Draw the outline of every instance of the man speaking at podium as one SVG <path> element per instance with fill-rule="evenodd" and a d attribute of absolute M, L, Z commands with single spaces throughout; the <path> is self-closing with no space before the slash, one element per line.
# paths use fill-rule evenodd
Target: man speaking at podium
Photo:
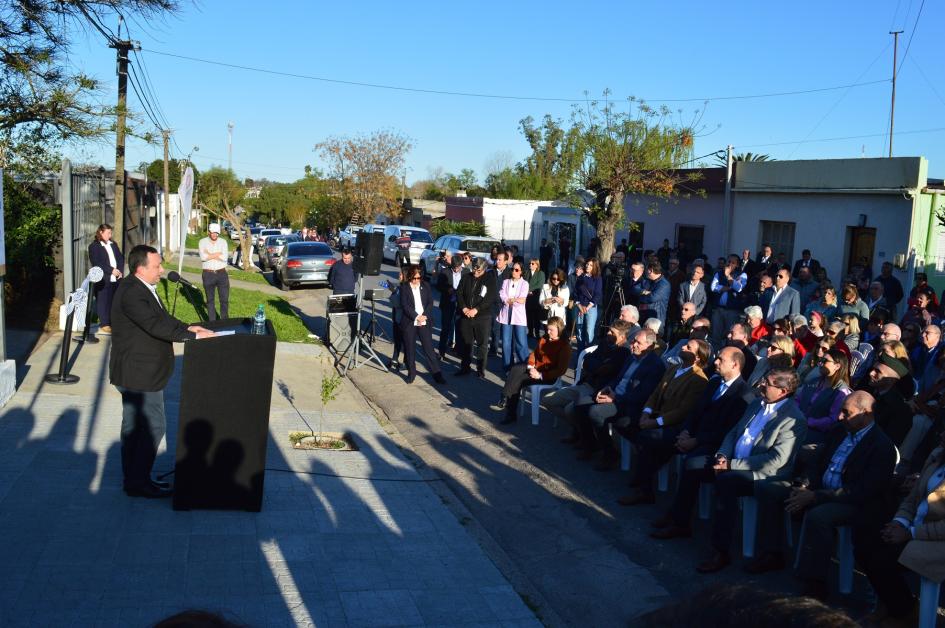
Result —
<path fill-rule="evenodd" d="M 212 337 L 215 333 L 197 325 L 188 326 L 170 315 L 159 299 L 156 288 L 163 272 L 162 259 L 155 248 L 139 244 L 131 250 L 128 259 L 130 278 L 121 283 L 114 297 L 111 313 L 113 334 L 110 361 L 110 380 L 122 397 L 121 454 L 124 488 L 127 495 L 135 497 L 160 498 L 171 496 L 172 492 L 168 484 L 154 481 L 150 476 L 158 448 L 166 429 L 163 390 L 172 375 L 174 367 L 173 342 Z"/>

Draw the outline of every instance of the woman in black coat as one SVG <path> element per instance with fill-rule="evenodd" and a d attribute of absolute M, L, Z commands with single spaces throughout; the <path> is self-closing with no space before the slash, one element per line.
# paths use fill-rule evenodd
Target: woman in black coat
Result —
<path fill-rule="evenodd" d="M 446 383 L 441 372 L 438 358 L 433 349 L 431 328 L 432 324 L 433 300 L 429 284 L 423 281 L 421 267 L 414 265 L 406 265 L 404 271 L 405 283 L 401 285 L 400 292 L 402 315 L 399 323 L 402 332 L 404 357 L 408 372 L 406 380 L 408 384 L 413 383 L 416 376 L 416 341 L 420 339 L 422 348 L 427 358 L 434 380 L 441 385 Z"/>
<path fill-rule="evenodd" d="M 103 223 L 98 228 L 95 235 L 95 239 L 89 246 L 88 250 L 91 266 L 99 266 L 103 271 L 103 278 L 95 285 L 97 313 L 100 323 L 100 332 L 110 334 L 111 330 L 110 312 L 113 298 L 119 282 L 123 275 L 125 260 L 117 244 L 111 240 L 113 230 L 111 226 Z"/>

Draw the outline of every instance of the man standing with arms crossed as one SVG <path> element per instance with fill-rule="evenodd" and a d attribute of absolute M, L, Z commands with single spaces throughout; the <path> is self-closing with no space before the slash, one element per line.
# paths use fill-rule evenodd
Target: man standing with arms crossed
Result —
<path fill-rule="evenodd" d="M 164 438 L 166 427 L 163 390 L 172 375 L 174 367 L 173 342 L 212 337 L 215 333 L 197 325 L 188 326 L 168 314 L 157 294 L 156 287 L 163 272 L 161 257 L 155 249 L 146 245 L 138 245 L 131 250 L 128 260 L 130 277 L 120 284 L 113 301 L 111 316 L 113 329 L 110 362 L 110 381 L 122 395 L 121 456 L 125 493 L 133 497 L 160 498 L 171 496 L 172 491 L 167 484 L 154 481 L 150 476 L 160 442 Z"/>
<path fill-rule="evenodd" d="M 215 300 L 215 292 L 219 290 L 221 318 L 228 319 L 229 281 L 227 271 L 228 248 L 226 242 L 220 237 L 220 227 L 218 223 L 211 223 L 208 228 L 208 237 L 202 238 L 197 246 L 202 264 L 202 280 L 207 299 L 208 321 L 216 321 L 217 315 Z"/>

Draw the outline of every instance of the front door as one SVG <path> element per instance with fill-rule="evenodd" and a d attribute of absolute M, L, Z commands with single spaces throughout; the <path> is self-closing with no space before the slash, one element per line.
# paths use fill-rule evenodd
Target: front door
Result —
<path fill-rule="evenodd" d="M 871 268 L 875 247 L 876 229 L 869 227 L 849 227 L 850 241 L 849 255 L 847 261 L 846 273 L 849 274 L 851 268 L 855 265 L 859 265 L 865 268 Z"/>
<path fill-rule="evenodd" d="M 694 256 L 701 255 L 704 241 L 704 226 L 686 225 L 677 225 L 676 245 L 682 242 L 685 243 L 686 249 L 690 255 Z"/>

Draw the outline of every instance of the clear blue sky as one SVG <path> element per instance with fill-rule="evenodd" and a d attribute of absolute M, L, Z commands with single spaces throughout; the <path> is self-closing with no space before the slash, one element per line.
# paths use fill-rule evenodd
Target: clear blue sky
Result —
<path fill-rule="evenodd" d="M 226 122 L 234 122 L 233 165 L 238 175 L 288 181 L 301 177 L 305 163 L 319 166 L 313 146 L 327 137 L 394 129 L 412 138 L 414 146 L 408 157 L 407 182 L 422 178 L 435 166 L 454 172 L 469 167 L 482 177 L 485 164 L 496 151 L 510 152 L 516 161 L 528 153 L 517 122 L 526 115 L 569 117 L 570 105 L 562 102 L 475 98 L 415 93 L 336 84 L 240 70 L 158 55 L 156 51 L 325 78 L 435 90 L 573 99 L 599 95 L 608 87 L 619 100 L 632 95 L 658 105 L 657 99 L 708 98 L 804 90 L 884 80 L 874 85 L 782 97 L 710 101 L 701 119 L 705 128 L 695 145 L 696 157 L 733 144 L 737 151 L 765 152 L 778 159 L 885 156 L 889 114 L 893 30 L 901 30 L 899 56 L 902 69 L 897 88 L 894 155 L 928 157 L 931 176 L 945 177 L 945 12 L 942 1 L 926 0 L 904 63 L 902 59 L 923 0 L 865 0 L 861 2 L 671 2 L 450 2 L 258 2 L 207 0 L 157 24 L 131 24 L 131 37 L 142 42 L 141 57 L 178 147 L 186 153 L 197 145 L 196 166 L 226 165 Z M 115 101 L 115 54 L 95 32 L 77 36 L 71 63 L 102 80 L 104 101 Z M 114 149 L 106 143 L 68 151 L 76 159 L 114 165 Z M 130 140 L 127 161 L 130 166 L 161 157 L 161 147 Z M 668 104 L 686 120 L 705 105 L 700 101 Z M 129 104 L 140 113 L 141 105 L 131 91 Z M 813 140 L 862 135 L 871 136 L 838 141 Z"/>

